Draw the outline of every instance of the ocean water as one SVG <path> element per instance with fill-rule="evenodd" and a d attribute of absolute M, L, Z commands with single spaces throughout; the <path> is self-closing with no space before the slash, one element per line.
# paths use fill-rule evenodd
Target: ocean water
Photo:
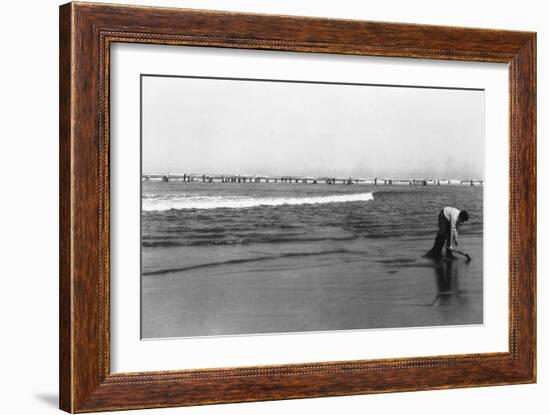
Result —
<path fill-rule="evenodd" d="M 380 328 L 482 323 L 482 274 L 483 186 L 394 186 L 259 183 L 142 182 L 142 336 L 146 338 Z M 422 254 L 430 249 L 437 230 L 437 214 L 445 206 L 454 206 L 469 211 L 470 219 L 459 231 L 459 247 L 469 252 L 474 259 L 470 264 L 462 260 L 440 263 L 422 258 Z"/>

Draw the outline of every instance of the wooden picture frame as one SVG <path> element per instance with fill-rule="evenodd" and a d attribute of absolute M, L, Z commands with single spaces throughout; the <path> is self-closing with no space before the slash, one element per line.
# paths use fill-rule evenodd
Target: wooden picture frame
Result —
<path fill-rule="evenodd" d="M 83 412 L 329 396 L 527 383 L 536 381 L 536 33 L 358 21 L 98 4 L 70 3 L 60 7 L 60 408 L 69 412 Z M 509 352 L 340 362 L 312 362 L 274 366 L 135 373 L 110 373 L 110 354 L 109 147 L 109 79 L 110 45 L 118 42 L 270 50 L 505 63 L 509 65 L 510 146 L 509 229 Z"/>

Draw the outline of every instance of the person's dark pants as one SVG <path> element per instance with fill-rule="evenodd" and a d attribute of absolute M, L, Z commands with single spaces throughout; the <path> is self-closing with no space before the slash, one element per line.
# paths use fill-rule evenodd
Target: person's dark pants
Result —
<path fill-rule="evenodd" d="M 439 258 L 443 255 L 441 253 L 444 246 L 449 248 L 451 241 L 451 229 L 450 222 L 446 219 L 444 215 L 443 210 L 440 210 L 438 217 L 438 232 L 435 239 L 434 244 L 431 250 L 426 253 L 425 257 L 435 258 Z M 450 251 L 446 252 L 451 255 Z"/>

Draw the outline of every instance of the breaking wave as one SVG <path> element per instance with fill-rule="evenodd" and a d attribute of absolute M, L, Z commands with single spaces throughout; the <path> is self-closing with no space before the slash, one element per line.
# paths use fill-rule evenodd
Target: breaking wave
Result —
<path fill-rule="evenodd" d="M 184 196 L 180 195 L 156 197 L 145 197 L 142 201 L 142 207 L 143 211 L 160 211 L 173 210 L 196 209 L 217 209 L 221 208 L 232 209 L 239 209 L 266 206 L 301 205 L 316 204 L 358 202 L 365 202 L 373 200 L 373 192 L 368 193 L 348 194 L 324 196 L 304 197 L 287 197 L 265 198 L 207 196 Z"/>

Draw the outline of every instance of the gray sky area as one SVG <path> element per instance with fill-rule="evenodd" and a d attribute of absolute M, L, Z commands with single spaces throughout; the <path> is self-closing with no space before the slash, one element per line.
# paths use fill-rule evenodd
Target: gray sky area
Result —
<path fill-rule="evenodd" d="M 484 120 L 484 91 L 392 87 L 200 79 L 144 76 L 142 80 L 142 119 L 143 173 L 186 173 L 377 177 L 397 177 L 483 178 Z"/>

